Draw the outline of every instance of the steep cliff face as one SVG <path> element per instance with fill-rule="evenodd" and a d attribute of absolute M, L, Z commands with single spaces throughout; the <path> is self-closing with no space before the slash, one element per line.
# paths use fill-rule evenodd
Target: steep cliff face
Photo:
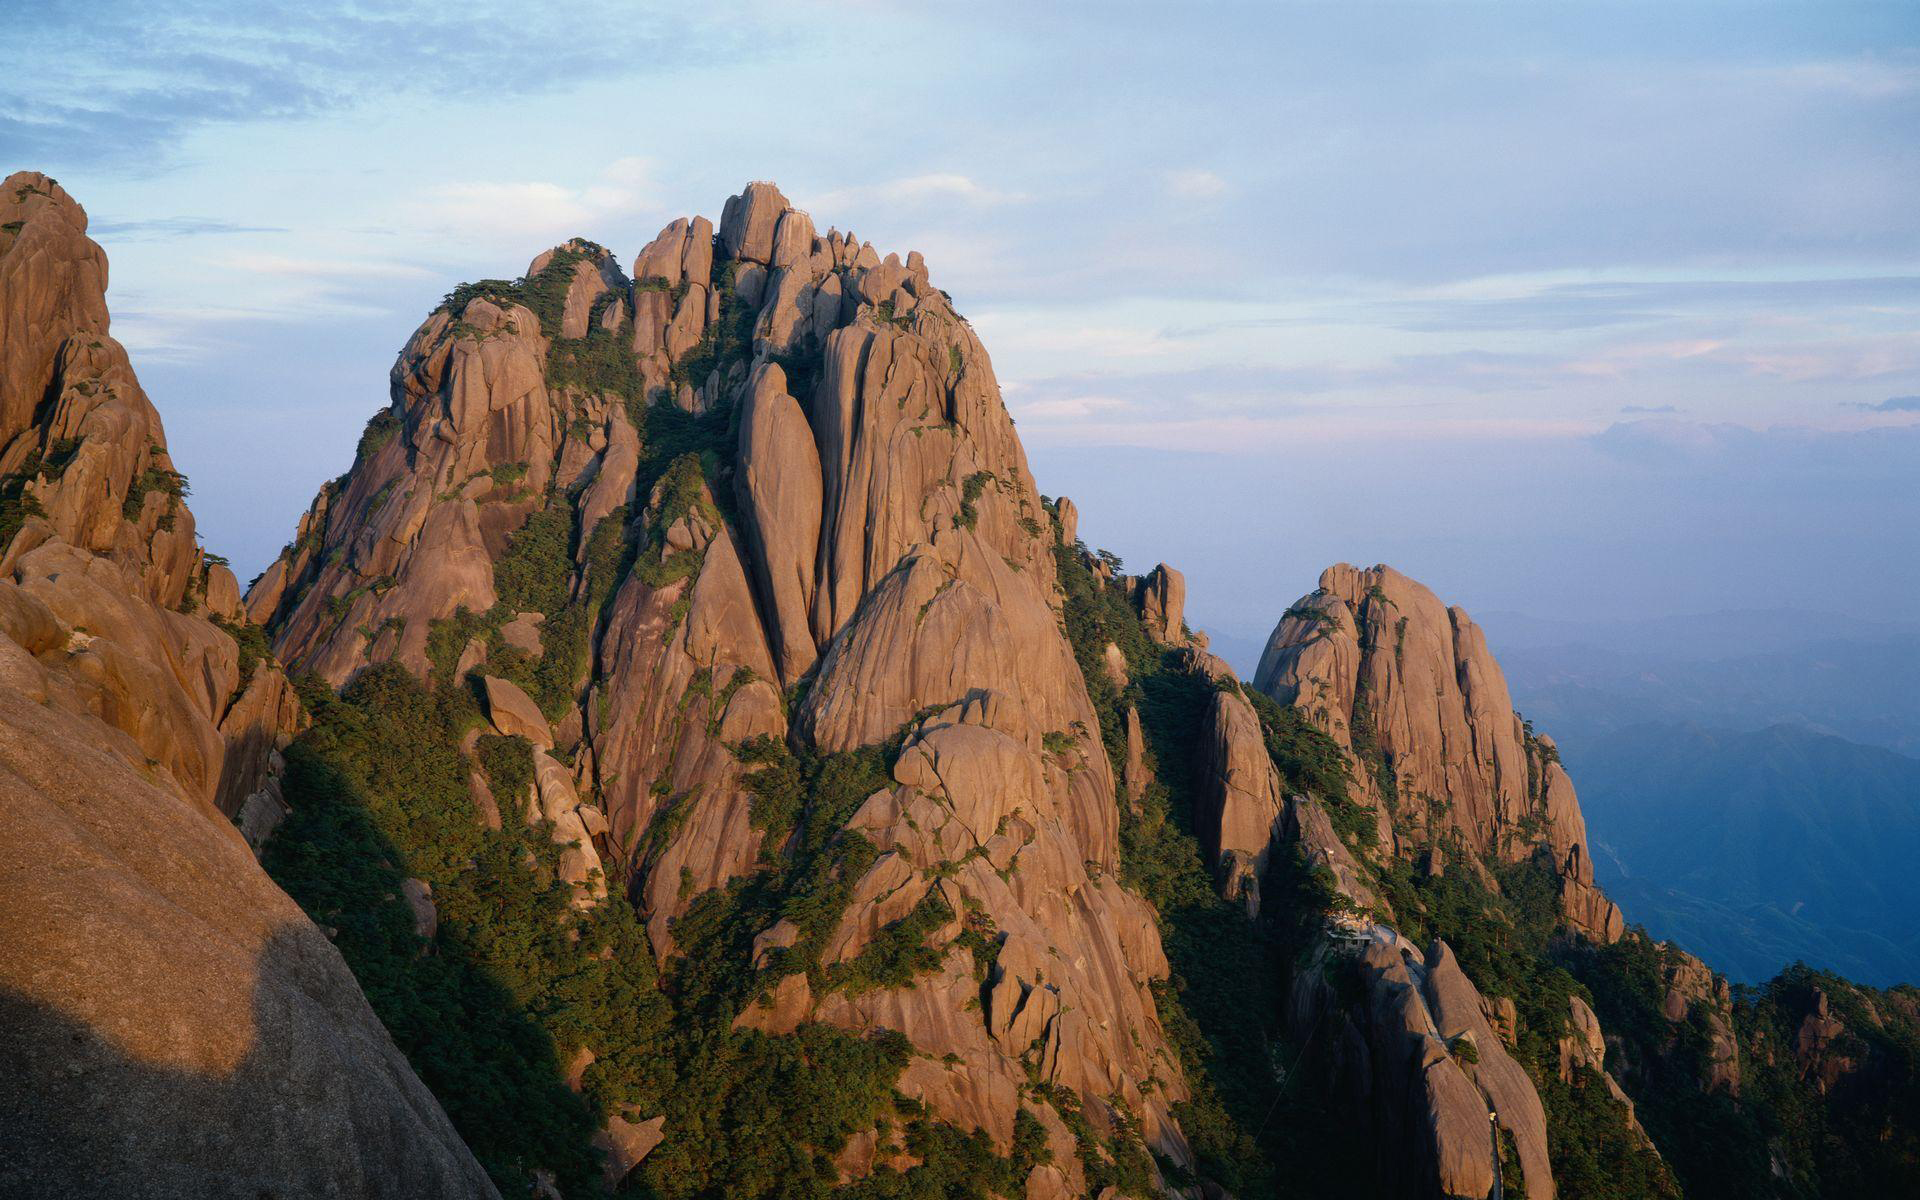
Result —
<path fill-rule="evenodd" d="M 522 278 L 462 285 L 409 338 L 348 472 L 322 489 L 289 545 L 242 599 L 224 564 L 200 551 L 160 424 L 106 326 L 104 258 L 57 184 L 21 174 L 0 201 L 0 665 L 0 1127 L 0 1191 L 42 1195 L 510 1195 L 1180 1197 L 1331 1195 L 1598 1197 L 1905 1194 L 1919 1172 L 1920 1002 L 1797 968 L 1753 993 L 1634 928 L 1593 884 L 1580 806 L 1551 742 L 1514 713 L 1504 678 L 1473 621 L 1390 568 L 1333 567 L 1283 618 L 1249 687 L 1184 622 L 1185 580 L 1166 564 L 1136 578 L 1078 541 L 1075 505 L 1039 496 L 982 346 L 922 264 L 816 228 L 769 184 L 749 184 L 720 217 L 674 221 L 624 269 L 610 251 L 578 239 L 536 257 Z"/>
<path fill-rule="evenodd" d="M 1593 884 L 1580 805 L 1551 741 L 1512 711 L 1504 677 L 1472 619 L 1391 569 L 1335 566 L 1281 618 L 1263 657 L 1254 694 L 1229 686 L 1214 697 L 1195 822 L 1223 895 L 1249 900 L 1304 872 L 1311 885 L 1288 894 L 1326 913 L 1288 990 L 1288 1026 L 1304 1065 L 1389 1147 L 1381 1180 L 1410 1195 L 1489 1196 L 1524 1184 L 1526 1195 L 1591 1196 L 1798 1194 L 1911 1179 L 1915 1167 L 1878 1095 L 1911 1095 L 1915 1062 L 1907 1000 L 1790 972 L 1761 993 L 1739 996 L 1698 958 L 1625 927 L 1621 912 Z M 1847 994 L 1851 1021 L 1836 1018 L 1826 988 Z"/>
<path fill-rule="evenodd" d="M 251 853 L 282 813 L 279 748 L 301 719 L 290 685 L 239 618 L 239 589 L 223 563 L 201 551 L 159 420 L 107 325 L 105 255 L 86 235 L 86 214 L 52 179 L 22 172 L 0 184 L 0 850 L 0 1069 L 0 1123 L 7 1131 L 0 1192 L 54 1196 L 175 1196 L 387 1192 L 440 1196 L 493 1196 L 493 1189 L 382 1029 L 328 939 L 264 876 Z"/>
<path fill-rule="evenodd" d="M 1502 673 L 1472 620 L 1392 569 L 1337 566 L 1322 574 L 1320 588 L 1287 610 L 1270 641 L 1251 692 L 1202 651 L 1185 654 L 1214 686 L 1204 724 L 1194 826 L 1221 893 L 1257 918 L 1278 886 L 1294 905 L 1324 905 L 1324 919 L 1304 946 L 1306 967 L 1291 972 L 1286 1023 L 1302 1069 L 1315 1073 L 1389 1151 L 1375 1163 L 1382 1184 L 1414 1195 L 1483 1196 L 1523 1186 L 1528 1196 L 1554 1196 L 1562 1160 L 1576 1155 L 1574 1194 L 1586 1194 L 1594 1148 L 1572 1146 L 1564 1131 L 1575 1116 L 1598 1123 L 1609 1167 L 1660 1194 L 1672 1184 L 1599 1055 L 1588 1050 L 1599 1026 L 1585 1002 L 1555 981 L 1545 957 L 1556 929 L 1608 944 L 1622 936 L 1620 912 L 1593 886 L 1578 801 L 1551 745 L 1513 712 Z M 1166 587 L 1133 588 L 1143 627 L 1160 640 L 1175 636 L 1159 606 Z M 1289 894 L 1277 881 L 1290 877 L 1312 881 Z"/>
<path fill-rule="evenodd" d="M 1341 563 L 1323 572 L 1317 589 L 1286 610 L 1263 654 L 1253 686 L 1308 716 L 1353 757 L 1358 800 L 1375 811 L 1381 841 L 1402 856 L 1452 844 L 1494 862 L 1516 862 L 1545 849 L 1562 883 L 1567 920 L 1603 942 L 1618 939 L 1624 925 L 1619 910 L 1594 887 L 1586 830 L 1575 792 L 1550 739 L 1537 735 L 1513 708 L 1507 683 L 1478 626 L 1461 609 L 1444 606 L 1430 590 L 1384 565 L 1363 571 Z"/>
<path fill-rule="evenodd" d="M 769 184 L 753 184 L 727 203 L 717 232 L 705 219 L 675 221 L 637 255 L 630 279 L 601 248 L 575 241 L 537 258 L 522 279 L 463 286 L 414 333 L 393 370 L 392 404 L 371 422 L 352 470 L 322 491 L 288 547 L 246 598 L 283 660 L 340 686 L 399 667 L 450 697 L 480 686 L 494 730 L 533 743 L 537 778 L 508 788 L 473 756 L 474 821 L 549 819 L 577 900 L 591 908 L 601 886 L 634 901 L 670 994 L 686 970 L 686 938 L 718 904 L 753 937 L 731 1025 L 773 1038 L 805 1037 L 815 1026 L 904 1036 L 914 1054 L 892 1085 L 928 1115 L 1020 1159 L 1021 1186 L 1036 1196 L 1094 1191 L 1101 1172 L 1191 1161 L 1171 1108 L 1186 1092 L 1149 987 L 1167 971 L 1151 909 L 1118 880 L 1115 775 L 1061 624 L 1050 524 L 981 344 L 914 253 L 904 261 L 833 230 L 822 235 Z M 852 1139 L 818 1147 L 850 1179 L 925 1162 L 897 1118 L 875 1111 Z M 664 1140 L 642 1168 L 663 1189 L 701 1119 L 666 1096 L 616 1101 L 587 1084 L 589 1100 L 631 1123 L 666 1116 Z M 862 789 L 837 811 L 823 793 L 857 766 Z M 575 1033 L 560 1056 L 604 1056 L 611 1047 Z"/>

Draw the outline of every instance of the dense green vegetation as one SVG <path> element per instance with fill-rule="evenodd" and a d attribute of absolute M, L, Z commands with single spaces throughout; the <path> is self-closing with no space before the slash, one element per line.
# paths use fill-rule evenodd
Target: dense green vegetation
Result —
<path fill-rule="evenodd" d="M 450 681 L 459 656 L 470 639 L 479 637 L 488 644 L 488 671 L 517 683 L 552 718 L 573 703 L 587 672 L 591 638 L 602 611 L 631 560 L 623 535 L 627 511 L 621 507 L 601 520 L 587 538 L 585 584 L 576 590 L 573 551 L 579 531 L 580 510 L 550 495 L 548 506 L 530 515 L 495 564 L 496 605 L 481 615 L 462 608 L 453 617 L 431 623 L 427 652 L 436 680 Z M 533 658 L 507 642 L 501 630 L 519 611 L 545 614 L 539 628 L 541 655 Z"/>
<path fill-rule="evenodd" d="M 1661 1013 L 1673 953 L 1636 928 L 1614 946 L 1568 945 L 1559 952 L 1568 969 L 1591 990 L 1596 1011 L 1616 1045 L 1608 1065 L 1636 1101 L 1639 1118 L 1660 1146 L 1689 1197 L 1714 1199 L 1752 1196 L 1819 1197 L 1910 1194 L 1920 1177 L 1920 1137 L 1912 1118 L 1920 1109 L 1920 993 L 1908 986 L 1883 992 L 1859 987 L 1831 974 L 1793 965 L 1763 987 L 1735 989 L 1731 1016 L 1739 1044 L 1740 1095 L 1702 1088 L 1710 1052 L 1707 1014 L 1698 1003 L 1676 1024 Z M 1797 1034 L 1814 1005 L 1815 988 L 1828 997 L 1832 1012 L 1847 1026 L 1836 1051 L 1854 1066 L 1825 1095 L 1795 1057 Z"/>
<path fill-rule="evenodd" d="M 898 1033 L 863 1036 L 812 1024 L 780 1037 L 733 1026 L 737 1017 L 783 978 L 804 972 L 816 993 L 901 986 L 939 963 L 926 935 L 953 917 L 936 893 L 847 962 L 823 965 L 822 950 L 876 849 L 843 826 L 856 807 L 886 781 L 903 737 L 850 753 L 820 754 L 763 738 L 735 750 L 751 769 L 754 823 L 767 831 L 759 872 L 698 896 L 670 929 L 677 953 L 659 970 L 622 873 L 644 874 L 698 797 L 664 794 L 662 809 L 627 868 L 610 860 L 612 897 L 586 913 L 572 908 L 546 825 L 526 826 L 511 809 L 533 780 L 533 750 L 522 738 L 477 737 L 471 762 L 457 747 L 480 718 L 472 683 L 453 671 L 470 638 L 488 642 L 488 670 L 516 680 L 552 714 L 573 703 L 605 601 L 630 573 L 658 587 L 692 575 L 700 563 L 665 544 L 666 529 L 689 512 L 725 520 L 735 431 L 730 411 L 696 415 L 627 392 L 629 413 L 642 430 L 641 494 L 655 497 L 643 525 L 618 512 L 585 531 L 567 497 L 552 493 L 510 538 L 494 566 L 498 605 L 432 623 L 427 683 L 390 664 L 368 670 L 338 697 L 309 679 L 302 688 L 314 722 L 289 751 L 288 793 L 296 812 L 275 838 L 268 869 L 329 930 L 382 1019 L 506 1195 L 525 1195 L 534 1170 L 552 1171 L 568 1196 L 595 1194 L 599 1184 L 589 1138 L 606 1116 L 665 1117 L 667 1137 L 620 1190 L 659 1197 L 813 1197 L 843 1189 L 866 1198 L 1017 1196 L 1028 1172 L 1048 1154 L 1040 1122 L 1021 1113 L 1011 1154 L 934 1118 L 893 1089 L 914 1050 Z M 582 252 L 565 250 L 534 279 L 464 286 L 447 299 L 455 314 L 478 295 L 528 305 L 546 324 L 557 321 L 562 279 Z M 901 1172 L 885 1165 L 846 1190 L 832 1161 L 853 1133 L 878 1127 L 921 1161 Z M 431 940 L 416 936 L 400 882 L 410 876 L 430 883 L 441 920 Z M 1100 1170 L 1134 1177 L 1142 1151 L 1088 1136 L 1082 1150 Z M 538 658 L 515 651 L 500 631 L 516 612 L 544 612 Z M 467 795 L 466 774 L 477 767 L 504 811 L 501 830 L 485 828 Z M 963 940 L 984 980 L 997 951 L 997 934 L 969 915 Z M 795 942 L 754 964 L 753 935 L 783 919 L 795 924 Z M 742 351 L 744 330 L 722 324 L 708 349 L 718 362 Z M 752 676 L 695 681 L 716 703 Z M 363 458 L 392 434 L 377 416 L 363 441 Z M 585 1063 L 576 1093 L 562 1082 L 565 1066 Z M 584 537 L 584 574 L 573 559 Z"/>
<path fill-rule="evenodd" d="M 248 687 L 259 663 L 273 659 L 270 641 L 265 628 L 243 619 L 228 621 L 216 616 L 211 621 L 234 639 L 238 652 L 238 678 L 232 698 L 236 698 Z"/>
<path fill-rule="evenodd" d="M 147 495 L 157 493 L 162 496 L 163 511 L 157 527 L 162 530 L 171 530 L 181 501 L 191 493 L 188 481 L 183 474 L 150 462 L 131 482 L 122 509 L 124 519 L 136 522 L 144 510 Z"/>
<path fill-rule="evenodd" d="M 1135 804 L 1122 806 L 1121 879 L 1155 905 L 1173 976 L 1155 990 L 1161 1017 L 1194 1094 L 1175 1111 L 1196 1153 L 1200 1174 L 1243 1196 L 1320 1196 L 1369 1176 L 1372 1168 L 1352 1130 L 1300 1068 L 1307 1049 L 1285 1034 L 1285 998 L 1333 899 L 1325 885 L 1283 854 L 1262 883 L 1262 918 L 1250 920 L 1243 907 L 1221 900 L 1194 834 L 1196 752 L 1217 685 L 1181 666 L 1178 655 L 1151 640 L 1121 588 L 1096 576 L 1084 547 L 1057 546 L 1054 558 L 1065 595 L 1065 629 L 1095 707 L 1111 762 L 1125 761 L 1125 711 L 1137 708 L 1155 780 Z M 1324 781 L 1327 748 L 1296 726 L 1270 731 L 1278 765 L 1297 788 Z M 1130 679 L 1124 691 L 1106 674 L 1106 644 L 1120 647 Z M 1102 554 L 1109 568 L 1117 571 L 1118 559 Z"/>
<path fill-rule="evenodd" d="M 605 328 L 602 323 L 605 313 L 612 307 L 628 308 L 627 317 L 632 317 L 629 299 L 616 290 L 600 295 L 592 308 L 585 337 L 577 339 L 554 339 L 549 348 L 546 374 L 549 386 L 555 388 L 572 388 L 584 393 L 606 393 L 628 400 L 642 400 L 645 391 L 644 380 L 631 348 L 631 322 L 623 323 L 616 331 Z"/>
<path fill-rule="evenodd" d="M 365 462 L 394 439 L 402 429 L 403 419 L 393 407 L 378 410 L 369 420 L 356 447 L 355 460 L 356 467 Z"/>
<path fill-rule="evenodd" d="M 587 239 L 576 238 L 553 250 L 548 260 L 537 273 L 512 281 L 492 279 L 460 284 L 443 298 L 442 305 L 457 321 L 472 300 L 485 299 L 503 307 L 522 304 L 540 321 L 541 332 L 550 339 L 560 336 L 567 293 L 572 282 L 575 265 L 583 261 L 597 261 L 610 256 L 605 248 Z"/>
<path fill-rule="evenodd" d="M 443 299 L 443 305 L 456 320 L 455 334 L 463 332 L 460 324 L 468 303 L 481 298 L 502 306 L 523 305 L 538 318 L 541 333 L 550 340 L 545 373 L 549 387 L 587 393 L 608 393 L 633 402 L 645 402 L 644 382 L 630 345 L 631 300 L 622 289 L 611 289 L 597 297 L 590 312 L 586 332 L 579 338 L 562 338 L 566 297 L 579 262 L 599 262 L 607 253 L 602 247 L 584 239 L 575 239 L 556 249 L 538 273 L 515 280 L 487 280 L 459 285 Z M 626 320 L 616 332 L 601 324 L 609 308 L 623 307 Z"/>
<path fill-rule="evenodd" d="M 614 903 L 580 915 L 568 906 L 568 887 L 555 879 L 556 851 L 545 831 L 509 818 L 497 832 L 480 825 L 468 797 L 457 731 L 474 716 L 471 697 L 450 687 L 433 693 L 396 665 L 372 668 L 336 699 L 323 685 L 301 687 L 313 724 L 289 749 L 286 785 L 293 812 L 271 844 L 265 865 L 276 880 L 333 937 L 381 1019 L 504 1193 L 525 1194 L 536 1167 L 554 1171 L 567 1189 L 590 1193 L 597 1175 L 588 1143 L 597 1109 L 644 1101 L 666 1090 L 665 1064 L 646 1054 L 604 1054 L 588 1071 L 584 1096 L 577 1097 L 561 1083 L 562 1050 L 581 1044 L 640 1047 L 654 1038 L 668 1015 L 655 985 L 652 957 L 630 907 Z M 417 937 L 399 885 L 407 875 L 423 879 L 433 888 L 440 926 L 430 944 Z M 491 745 L 482 760 L 497 769 L 517 757 L 511 747 Z"/>
<path fill-rule="evenodd" d="M 671 376 L 673 384 L 697 387 L 705 385 L 714 371 L 745 360 L 750 357 L 757 306 L 745 302 L 736 295 L 735 280 L 739 264 L 730 260 L 716 262 L 712 286 L 718 299 L 718 316 L 706 329 L 698 343 L 674 363 Z"/>
<path fill-rule="evenodd" d="M 45 510 L 35 495 L 25 489 L 38 472 L 39 460 L 37 451 L 24 463 L 22 471 L 0 475 L 0 554 L 3 554 L 28 517 L 45 517 Z"/>
<path fill-rule="evenodd" d="M 821 989 L 894 986 L 931 967 L 920 939 L 946 916 L 924 905 L 849 963 L 823 969 L 818 954 L 875 850 L 840 826 L 888 775 L 888 748 L 798 758 L 771 740 L 752 748 L 757 811 L 789 832 L 761 872 L 698 898 L 672 929 L 680 952 L 660 975 L 632 906 L 617 897 L 584 914 L 571 909 L 547 829 L 506 819 L 501 830 L 485 829 L 468 801 L 458 735 L 477 718 L 472 694 L 451 683 L 433 689 L 389 664 L 367 671 L 338 698 L 309 681 L 301 691 L 315 722 L 289 749 L 288 791 L 295 810 L 272 844 L 268 870 L 334 938 L 385 1024 L 505 1193 L 524 1194 L 533 1169 L 554 1171 L 569 1195 L 593 1195 L 597 1185 L 589 1137 L 603 1114 L 665 1115 L 670 1136 L 629 1181 L 626 1191 L 659 1197 L 816 1196 L 835 1189 L 834 1155 L 850 1135 L 877 1124 L 895 1130 L 924 1162 L 902 1173 L 884 1168 L 854 1189 L 862 1197 L 985 1197 L 990 1187 L 1010 1195 L 1045 1150 L 1028 1117 L 1011 1156 L 997 1155 L 983 1135 L 958 1133 L 895 1094 L 892 1087 L 913 1050 L 899 1034 L 858 1035 L 810 1024 L 785 1037 L 734 1028 L 734 1019 L 781 976 L 806 971 Z M 474 756 L 500 799 L 524 793 L 532 775 L 532 752 L 523 739 L 482 735 Z M 441 925 L 430 942 L 416 936 L 399 884 L 408 875 L 431 883 Z M 802 934 L 761 971 L 752 964 L 752 936 L 784 917 Z M 559 1080 L 581 1046 L 594 1051 L 577 1096 Z"/>
<path fill-rule="evenodd" d="M 1431 877 L 1398 860 L 1377 874 L 1376 884 L 1394 912 L 1398 929 L 1419 943 L 1444 938 L 1483 996 L 1511 998 L 1517 1014 L 1517 1042 L 1511 1053 L 1533 1080 L 1548 1115 L 1549 1146 L 1560 1194 L 1572 1200 L 1585 1197 L 1662 1198 L 1680 1194 L 1668 1169 L 1641 1146 L 1628 1127 L 1626 1108 L 1613 1099 L 1598 1076 L 1580 1075 L 1570 1084 L 1560 1080 L 1558 1043 L 1566 1027 L 1570 996 L 1593 1000 L 1591 992 L 1562 965 L 1569 943 L 1557 933 L 1561 923 L 1557 877 L 1545 855 L 1494 869 L 1497 888 L 1486 887 L 1471 871 L 1453 870 Z M 1450 861 L 1460 862 L 1467 851 L 1455 841 L 1446 847 Z"/>
<path fill-rule="evenodd" d="M 1284 1005 L 1296 971 L 1327 969 L 1336 992 L 1352 1000 L 1358 985 L 1333 962 L 1320 968 L 1311 957 L 1324 915 L 1338 905 L 1329 881 L 1284 852 L 1268 865 L 1258 921 L 1219 899 L 1193 834 L 1192 757 L 1215 686 L 1148 639 L 1121 587 L 1101 582 L 1083 548 L 1059 547 L 1056 558 L 1066 598 L 1065 624 L 1114 761 L 1123 761 L 1126 707 L 1138 708 L 1157 782 L 1122 822 L 1123 877 L 1156 905 L 1174 978 L 1161 992 L 1163 1019 L 1197 1092 L 1179 1116 L 1199 1155 L 1202 1173 L 1242 1195 L 1325 1195 L 1374 1177 L 1373 1149 L 1363 1139 L 1364 1123 L 1332 1110 L 1316 1082 L 1326 1041 L 1313 1029 L 1298 1043 L 1284 1029 Z M 1521 1041 L 1514 1054 L 1536 1081 L 1550 1115 L 1550 1139 L 1564 1197 L 1665 1197 L 1677 1194 L 1665 1169 L 1631 1139 L 1622 1109 L 1596 1077 L 1559 1081 L 1557 1044 L 1571 994 L 1582 986 L 1552 958 L 1559 913 L 1557 881 L 1543 860 L 1503 869 L 1495 891 L 1462 870 L 1427 878 L 1400 862 L 1378 873 L 1377 888 L 1392 906 L 1402 931 L 1418 941 L 1444 936 L 1484 994 L 1516 999 Z M 1244 691 L 1261 720 L 1270 756 L 1291 790 L 1318 796 L 1340 836 L 1364 859 L 1375 841 L 1374 813 L 1352 798 L 1346 758 L 1329 738 L 1297 711 Z M 1124 692 L 1107 677 L 1103 649 L 1111 641 L 1126 658 L 1130 681 Z"/>

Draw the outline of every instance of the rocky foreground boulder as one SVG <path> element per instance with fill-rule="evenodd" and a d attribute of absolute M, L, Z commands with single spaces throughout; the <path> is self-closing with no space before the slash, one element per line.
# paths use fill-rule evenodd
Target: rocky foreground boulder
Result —
<path fill-rule="evenodd" d="M 239 616 L 239 591 L 225 565 L 200 549 L 160 422 L 107 323 L 105 253 L 86 236 L 86 213 L 52 179 L 22 172 L 0 184 L 0 948 L 0 1194 L 49 1197 L 330 1195 L 488 1197 L 497 1193 L 379 1023 L 334 946 L 262 872 L 247 840 L 263 841 L 281 814 L 280 749 L 302 720 L 289 682 Z"/>

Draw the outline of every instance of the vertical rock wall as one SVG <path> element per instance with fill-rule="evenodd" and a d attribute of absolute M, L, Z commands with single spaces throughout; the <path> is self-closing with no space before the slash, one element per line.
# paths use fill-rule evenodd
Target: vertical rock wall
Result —
<path fill-rule="evenodd" d="M 247 835 L 263 838 L 280 811 L 277 749 L 301 718 L 284 674 L 268 660 L 242 662 L 237 588 L 225 565 L 201 552 L 158 417 L 107 327 L 105 254 L 86 235 L 86 214 L 53 180 L 23 172 L 0 184 L 0 946 L 0 1193 L 52 1197 L 343 1194 L 493 1197 L 494 1189 L 381 1027 L 334 947 L 256 865 Z"/>
<path fill-rule="evenodd" d="M 598 596 L 576 670 L 541 702 L 582 801 L 606 816 L 593 848 L 644 914 L 657 954 L 674 954 L 673 922 L 698 896 L 754 871 L 779 852 L 755 825 L 742 745 L 763 737 L 818 754 L 897 744 L 892 788 L 875 793 L 847 825 L 877 849 L 826 947 L 824 967 L 846 964 L 912 911 L 937 900 L 954 918 L 925 938 L 943 965 L 906 988 L 812 996 L 795 976 L 750 1021 L 777 1033 L 805 1020 L 906 1033 L 921 1053 L 898 1085 L 946 1120 L 987 1131 L 1004 1152 L 1023 1106 L 1046 1126 L 1056 1153 L 1044 1179 L 1079 1187 L 1074 1141 L 1053 1109 L 1032 1099 L 1034 1081 L 1072 1091 L 1098 1133 L 1131 1127 L 1173 1162 L 1190 1158 L 1169 1107 L 1186 1094 L 1148 986 L 1167 971 L 1151 909 L 1116 882 L 1118 813 L 1113 770 L 1061 624 L 1049 523 L 983 346 L 914 253 L 903 260 L 834 230 L 823 235 L 770 184 L 755 183 L 727 202 L 717 231 L 703 218 L 675 221 L 637 255 L 630 278 L 590 243 L 572 242 L 536 259 L 521 282 L 458 292 L 414 333 L 394 369 L 391 407 L 371 425 L 353 469 L 317 497 L 292 543 L 249 593 L 247 610 L 272 626 L 280 655 L 340 685 L 371 664 L 395 659 L 422 676 L 499 659 L 506 628 L 534 624 L 550 656 L 559 613 L 511 610 L 502 552 L 531 518 L 561 516 L 572 568 L 555 601 Z M 605 519 L 629 553 L 595 560 L 587 544 Z M 996 963 L 981 983 L 962 932 L 989 937 Z M 1177 624 L 1180 598 L 1161 587 L 1162 608 Z"/>

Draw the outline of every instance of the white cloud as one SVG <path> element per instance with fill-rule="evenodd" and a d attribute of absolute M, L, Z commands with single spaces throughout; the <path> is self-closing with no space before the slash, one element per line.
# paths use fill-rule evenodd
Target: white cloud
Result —
<path fill-rule="evenodd" d="M 1029 309 L 984 310 L 970 319 L 997 362 L 1049 361 L 1062 364 L 1117 359 L 1144 359 L 1161 355 L 1170 347 L 1161 331 L 1119 321 L 1101 321 L 1101 313 L 1056 312 L 1048 319 L 1038 317 Z"/>
<path fill-rule="evenodd" d="M 392 316 L 388 310 L 323 291 L 293 290 L 252 305 L 186 304 L 177 306 L 129 307 L 113 312 L 112 330 L 138 368 L 147 364 L 203 362 L 245 353 L 245 344 L 253 335 L 241 336 L 242 328 L 273 324 L 293 326 L 323 318 L 355 318 Z"/>
<path fill-rule="evenodd" d="M 358 279 L 369 278 L 414 278 L 431 277 L 434 273 L 422 267 L 408 264 L 334 259 L 300 258 L 271 254 L 242 254 L 220 260 L 221 265 L 261 275 L 312 278 Z"/>
<path fill-rule="evenodd" d="M 1920 91 L 1920 65 L 1865 58 L 1808 62 L 1761 71 L 1773 79 L 1792 87 L 1811 91 L 1836 93 L 1869 100 L 1896 98 Z"/>
<path fill-rule="evenodd" d="M 1070 400 L 1050 401 L 1053 410 L 1042 414 L 1016 409 L 1026 441 L 1038 445 L 1109 446 L 1233 455 L 1258 454 L 1309 444 L 1430 444 L 1441 441 L 1472 444 L 1494 441 L 1568 440 L 1595 435 L 1594 423 L 1574 419 L 1469 417 L 1411 419 L 1402 414 L 1332 411 L 1273 414 L 1215 414 L 1167 419 L 1108 414 L 1097 401 L 1086 414 L 1073 413 Z"/>
<path fill-rule="evenodd" d="M 955 172 L 931 172 L 873 184 L 836 189 L 807 198 L 807 207 L 814 212 L 831 212 L 837 207 L 850 207 L 863 204 L 922 205 L 959 203 L 974 207 L 990 207 L 1021 202 L 1029 198 L 1021 193 L 996 189 L 984 185 L 967 175 Z"/>
<path fill-rule="evenodd" d="M 1167 191 L 1176 198 L 1195 200 L 1213 199 L 1224 195 L 1230 189 L 1226 180 L 1213 171 L 1199 168 L 1189 168 L 1167 171 L 1163 177 L 1164 185 Z"/>
<path fill-rule="evenodd" d="M 1694 359 L 1716 356 L 1727 345 L 1723 339 L 1679 339 L 1653 342 L 1628 342 L 1609 346 L 1594 354 L 1572 358 L 1560 365 L 1567 374 L 1615 380 L 1640 372 Z"/>
<path fill-rule="evenodd" d="M 1042 423 L 1083 421 L 1100 415 L 1125 413 L 1138 407 L 1131 401 L 1116 396 L 1088 395 L 1053 396 L 1023 402 L 1017 399 L 1018 390 L 1011 387 L 1002 390 L 1012 394 L 1008 398 L 1009 409 L 1017 419 Z"/>
<path fill-rule="evenodd" d="M 658 192 L 648 160 L 627 156 L 608 165 L 595 182 L 580 187 L 546 181 L 466 181 L 438 185 L 404 207 L 421 224 L 459 235 L 511 239 L 520 243 L 532 238 L 558 239 L 598 231 L 615 220 L 633 217 L 658 207 Z"/>

